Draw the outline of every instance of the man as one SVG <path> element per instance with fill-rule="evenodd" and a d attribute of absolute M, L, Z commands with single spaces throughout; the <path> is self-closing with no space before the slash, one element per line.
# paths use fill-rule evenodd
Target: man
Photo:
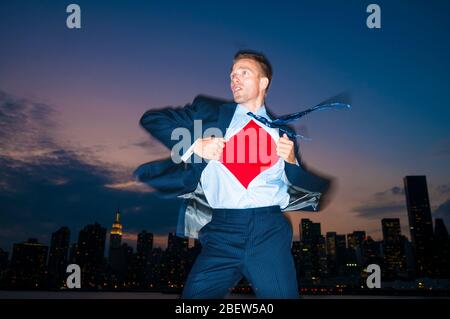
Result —
<path fill-rule="evenodd" d="M 297 278 L 291 251 L 292 227 L 282 212 L 298 210 L 317 211 L 323 204 L 324 195 L 329 189 L 331 180 L 306 171 L 298 156 L 298 147 L 294 140 L 289 139 L 286 133 L 293 132 L 289 127 L 280 127 L 280 130 L 264 125 L 257 117 L 272 120 L 273 116 L 266 110 L 264 100 L 272 78 L 272 68 L 265 56 L 254 51 L 240 51 L 235 55 L 230 75 L 230 86 L 235 102 L 229 103 L 201 96 L 183 108 L 146 111 L 139 122 L 151 134 L 171 149 L 177 144 L 170 138 L 173 131 L 181 127 L 193 133 L 196 119 L 202 121 L 202 131 L 206 136 L 196 138 L 192 145 L 182 156 L 183 162 L 177 164 L 171 159 L 143 164 L 134 172 L 138 180 L 152 186 L 158 194 L 167 198 L 174 197 L 185 198 L 180 210 L 177 235 L 198 238 L 202 245 L 202 250 L 191 270 L 182 293 L 182 298 L 225 298 L 244 275 L 258 298 L 298 298 Z M 253 154 L 262 150 L 266 153 L 268 161 L 263 162 Z M 244 143 L 248 135 L 253 132 L 254 138 L 251 143 Z M 220 134 L 206 134 L 215 128 Z M 235 155 L 245 160 L 237 161 Z M 252 163 L 249 158 L 257 159 Z"/>

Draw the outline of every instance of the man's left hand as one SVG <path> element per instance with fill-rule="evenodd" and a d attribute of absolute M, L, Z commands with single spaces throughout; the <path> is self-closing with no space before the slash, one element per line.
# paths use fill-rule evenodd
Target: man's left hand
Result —
<path fill-rule="evenodd" d="M 277 147 L 277 155 L 287 162 L 292 164 L 296 164 L 296 159 L 294 149 L 294 142 L 289 139 L 286 134 L 282 134 L 284 135 L 278 140 Z"/>

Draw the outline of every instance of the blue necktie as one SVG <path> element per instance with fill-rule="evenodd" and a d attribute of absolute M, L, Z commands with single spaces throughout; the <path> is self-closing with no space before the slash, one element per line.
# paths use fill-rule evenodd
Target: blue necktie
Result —
<path fill-rule="evenodd" d="M 282 116 L 272 121 L 261 116 L 255 114 L 249 111 L 247 114 L 265 125 L 272 128 L 278 128 L 282 133 L 286 133 L 287 136 L 293 139 L 300 137 L 301 139 L 312 140 L 289 130 L 280 127 L 294 121 L 314 111 L 326 109 L 337 109 L 350 108 L 350 104 L 343 103 L 337 102 L 332 103 L 325 103 L 317 105 L 306 110 L 295 113 Z"/>

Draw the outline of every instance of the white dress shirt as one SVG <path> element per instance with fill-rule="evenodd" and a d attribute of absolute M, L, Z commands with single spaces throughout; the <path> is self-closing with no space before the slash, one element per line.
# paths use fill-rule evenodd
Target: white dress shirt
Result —
<path fill-rule="evenodd" d="M 279 205 L 281 209 L 285 208 L 289 202 L 289 196 L 287 192 L 287 180 L 284 169 L 284 160 L 280 157 L 274 165 L 262 172 L 254 178 L 246 189 L 237 179 L 220 161 L 214 160 L 210 160 L 201 175 L 200 182 L 209 205 L 213 208 L 228 208 L 239 209 L 261 207 L 266 206 Z M 277 129 L 267 127 L 246 114 L 249 110 L 242 105 L 238 104 L 235 112 L 225 135 L 227 141 L 234 135 L 240 131 L 250 120 L 254 120 L 257 124 L 263 128 L 269 133 L 276 143 L 280 137 Z M 255 114 L 262 116 L 269 119 L 264 104 Z M 194 143 L 183 156 L 182 159 L 184 161 L 192 155 Z"/>

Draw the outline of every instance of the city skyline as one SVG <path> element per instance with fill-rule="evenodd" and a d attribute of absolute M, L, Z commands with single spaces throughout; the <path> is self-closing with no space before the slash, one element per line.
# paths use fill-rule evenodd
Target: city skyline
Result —
<path fill-rule="evenodd" d="M 352 238 L 348 239 L 349 236 L 356 235 L 360 235 L 357 233 L 364 233 L 364 237 L 370 237 L 376 241 L 381 241 L 387 236 L 385 227 L 389 227 L 383 223 L 394 222 L 400 234 L 412 242 L 411 232 L 405 232 L 401 229 L 415 229 L 414 224 L 421 221 L 414 221 L 414 211 L 409 214 L 409 224 L 401 226 L 401 218 L 397 216 L 385 217 L 380 220 L 380 231 L 383 237 L 379 238 L 372 237 L 365 229 L 354 229 L 349 232 L 343 233 L 339 233 L 334 230 L 325 230 L 321 228 L 321 224 L 316 222 L 309 216 L 302 217 L 298 224 L 299 234 L 298 238 L 293 237 L 293 241 L 297 241 L 302 239 L 302 234 L 301 230 L 304 222 L 310 223 L 319 227 L 315 232 L 321 235 L 329 233 L 334 233 L 337 235 L 344 235 L 346 239 L 346 243 L 353 240 Z M 175 232 L 170 232 L 164 235 L 156 236 L 152 231 L 148 232 L 148 229 L 143 229 L 131 238 L 122 223 L 122 213 L 118 207 L 114 214 L 115 218 L 111 228 L 104 228 L 110 236 L 105 236 L 105 247 L 111 246 L 111 238 L 117 238 L 119 246 L 122 241 L 130 246 L 133 250 L 137 248 L 140 234 L 145 233 L 151 234 L 152 247 L 156 248 L 167 249 L 168 244 L 167 237 L 170 234 L 175 234 Z M 434 230 L 436 219 L 440 219 L 443 223 L 443 227 L 447 228 L 446 222 L 441 218 L 433 218 L 431 215 L 426 176 L 417 175 L 413 176 L 404 176 L 404 182 L 407 187 L 407 181 L 413 185 L 417 184 L 421 186 L 415 186 L 414 193 L 406 194 L 405 201 L 411 205 L 412 198 L 425 196 L 425 208 L 427 217 L 431 219 L 427 222 L 430 229 L 425 237 L 432 237 Z M 70 234 L 70 228 L 66 225 L 61 225 L 58 230 L 54 230 L 55 233 L 62 230 L 67 230 Z M 96 224 L 101 225 L 96 221 L 85 225 L 76 233 L 80 232 L 87 226 Z M 195 246 L 195 240 L 189 237 L 189 247 Z M 36 236 L 29 235 L 27 239 L 39 240 Z M 420 208 L 415 210 L 419 215 L 423 213 Z M 155 241 L 159 237 L 164 241 L 164 245 L 161 241 Z M 297 228 L 293 223 L 292 226 L 294 230 Z M 69 244 L 72 245 L 77 242 L 73 242 Z M 8 252 L 7 248 L 2 250 Z M 109 256 L 109 253 L 104 256 Z"/>
<path fill-rule="evenodd" d="M 132 238 L 124 235 L 129 234 L 123 230 L 122 237 L 121 241 L 136 250 L 138 241 L 138 237 L 141 232 L 147 232 L 152 235 L 156 238 L 152 232 L 147 229 L 143 229 Z M 157 236 L 161 238 L 164 243 L 163 245 L 159 244 L 153 245 L 154 248 L 167 249 L 168 245 L 168 238 L 169 234 L 176 234 L 173 232 L 166 233 L 168 234 Z M 355 229 L 349 232 L 345 233 L 338 233 L 331 229 L 332 230 L 321 230 L 321 235 L 328 233 L 333 232 L 339 235 L 343 235 L 347 237 L 355 232 L 362 232 L 366 233 L 365 229 Z M 40 243 L 50 247 L 50 241 L 47 243 L 45 243 L 38 238 L 34 236 L 27 236 L 21 243 L 25 242 L 30 239 L 36 239 Z M 306 218 L 306 217 L 301 219 L 300 223 L 297 226 L 301 228 L 302 222 L 304 220 L 310 220 L 314 222 L 310 217 Z M 89 225 L 93 225 L 97 224 L 103 227 L 103 225 L 95 221 L 91 223 L 84 225 L 82 229 Z M 193 247 L 195 245 L 195 241 L 191 238 L 189 241 L 189 247 Z M 383 238 L 376 238 L 367 233 L 367 236 L 377 241 L 381 241 Z M 60 228 L 54 230 L 57 232 L 63 229 L 71 229 L 66 226 L 60 226 Z M 110 240 L 107 235 L 105 243 L 105 247 L 109 246 Z M 409 241 L 411 236 L 402 233 Z M 7 252 L 11 252 L 11 249 L 3 249 L 1 246 L 0 248 Z M 293 241 L 299 241 L 301 238 L 293 238 Z M 380 221 L 380 231 L 382 228 L 381 219 Z M 71 245 L 77 242 L 70 242 Z M 389 219 L 399 219 L 394 217 Z M 105 258 L 110 255 L 105 254 Z M 112 226 L 110 230 L 114 229 Z M 74 233 L 80 233 L 75 231 L 74 231 Z M 295 228 L 295 225 L 291 225 Z M 104 228 L 108 230 L 110 228 Z"/>
<path fill-rule="evenodd" d="M 144 228 L 137 232 L 131 233 L 126 231 L 126 226 L 124 229 L 120 229 L 121 240 L 129 245 L 134 249 L 136 248 L 139 232 L 150 230 Z M 404 236 L 411 240 L 410 226 L 404 220 L 408 221 L 408 212 L 406 212 L 406 216 L 396 216 L 388 214 L 382 218 L 398 218 L 400 222 L 400 230 Z M 167 234 L 175 231 L 174 230 L 165 234 L 156 234 L 152 231 L 154 247 L 165 249 L 167 248 Z M 381 223 L 378 231 L 374 231 L 379 236 L 373 236 L 373 233 L 368 232 L 366 229 L 350 229 L 349 231 L 338 234 L 346 235 L 356 231 L 364 231 L 369 236 L 378 241 L 382 240 L 383 234 L 383 229 Z M 293 241 L 300 239 L 301 234 L 295 224 L 292 224 L 295 236 L 293 237 Z M 314 223 L 316 220 L 314 214 L 304 214 L 300 219 L 311 219 Z M 0 248 L 7 252 L 8 250 L 4 244 L 0 242 Z M 25 238 L 37 238 L 39 237 L 32 234 L 29 234 Z M 404 194 L 404 189 L 396 189 L 396 193 Z M 189 238 L 189 245 L 194 246 L 194 240 Z M 336 232 L 336 230 L 331 229 L 329 230 L 323 231 L 323 233 L 332 232 Z M 115 214 L 117 219 L 117 212 L 121 212 L 118 207 Z M 109 237 L 106 240 L 106 245 L 109 245 Z M 445 226 L 448 227 L 447 222 L 443 220 Z M 426 176 L 417 175 L 415 176 L 426 178 Z M 408 198 L 405 198 L 405 207 L 407 207 L 406 203 Z M 438 217 L 434 217 L 430 215 L 433 219 L 442 218 Z M 99 222 L 95 220 L 90 223 L 96 223 Z M 69 227 L 66 225 L 62 225 L 59 227 Z M 50 236 L 46 242 L 50 243 Z M 301 226 L 301 220 L 297 225 Z M 426 179 L 425 180 L 425 187 L 427 187 Z M 85 226 L 83 226 L 77 231 L 79 231 Z M 113 223 L 112 229 L 114 229 L 114 225 Z M 74 233 L 77 233 L 76 228 Z M 427 192 L 428 194 L 428 187 Z"/>
<path fill-rule="evenodd" d="M 364 230 L 355 230 L 351 233 L 339 234 L 331 230 L 324 231 L 319 224 L 303 217 L 298 227 L 300 236 L 299 240 L 293 240 L 291 250 L 301 291 L 306 292 L 313 287 L 329 287 L 323 292 L 344 292 L 341 288 L 359 289 L 367 276 L 364 269 L 370 264 L 377 264 L 382 268 L 382 282 L 393 282 L 391 287 L 414 289 L 424 288 L 422 281 L 413 281 L 422 278 L 440 278 L 445 281 L 434 284 L 433 288 L 448 289 L 447 285 L 450 281 L 450 237 L 447 228 L 442 219 L 431 220 L 431 213 L 425 176 L 405 176 L 404 180 L 411 234 L 411 242 L 401 233 L 400 218 L 383 218 L 380 222 L 384 238 L 380 241 L 373 240 Z M 70 243 L 70 228 L 63 226 L 53 232 L 50 247 L 33 238 L 14 244 L 10 259 L 7 251 L 0 250 L 0 286 L 9 289 L 59 289 L 66 285 L 66 266 L 75 263 L 81 267 L 82 277 L 82 286 L 86 289 L 149 289 L 153 291 L 164 291 L 181 292 L 187 275 L 201 249 L 201 243 L 196 240 L 194 245 L 190 247 L 188 238 L 181 238 L 172 233 L 167 234 L 167 248 L 163 250 L 153 246 L 153 233 L 143 230 L 138 234 L 136 251 L 121 239 L 124 233 L 120 210 L 116 211 L 109 231 L 99 223 L 87 224 L 79 231 L 76 243 Z M 235 291 L 252 292 L 244 276 L 237 286 Z M 396 283 L 398 280 L 409 283 Z M 107 244 L 108 234 L 110 239 Z"/>
<path fill-rule="evenodd" d="M 450 220 L 450 130 L 450 92 L 448 88 L 450 69 L 450 44 L 447 40 L 449 1 L 378 1 L 382 14 L 382 29 L 367 29 L 367 5 L 358 1 L 300 1 L 284 4 L 270 0 L 258 9 L 249 3 L 231 1 L 210 3 L 177 1 L 165 2 L 132 1 L 107 4 L 81 0 L 82 28 L 75 31 L 66 27 L 66 3 L 50 1 L 0 1 L 0 38 L 3 43 L 0 66 L 0 247 L 10 252 L 13 243 L 34 237 L 48 243 L 52 231 L 65 224 L 77 234 L 86 223 L 110 224 L 110 214 L 120 206 L 126 231 L 123 239 L 133 244 L 140 229 L 151 229 L 156 244 L 164 247 L 166 234 L 176 229 L 179 202 L 156 198 L 149 188 L 136 184 L 131 173 L 141 163 L 168 156 L 169 152 L 139 126 L 139 119 L 146 110 L 169 106 L 181 106 L 191 102 L 198 93 L 230 99 L 229 71 L 233 55 L 240 49 L 255 49 L 265 53 L 273 65 L 274 77 L 265 104 L 278 115 L 299 111 L 347 91 L 353 107 L 347 112 L 320 112 L 304 118 L 296 124 L 297 133 L 310 137 L 311 141 L 299 141 L 301 158 L 308 167 L 335 178 L 338 187 L 330 206 L 318 213 L 290 213 L 292 223 L 297 226 L 302 217 L 321 223 L 323 229 L 345 234 L 361 228 L 378 240 L 382 232 L 379 222 L 384 217 L 400 217 L 403 234 L 409 237 L 407 212 L 402 177 L 409 175 L 427 175 L 432 216 L 443 218 L 448 227 Z M 294 227 L 295 239 L 299 236 L 298 227 Z"/>

